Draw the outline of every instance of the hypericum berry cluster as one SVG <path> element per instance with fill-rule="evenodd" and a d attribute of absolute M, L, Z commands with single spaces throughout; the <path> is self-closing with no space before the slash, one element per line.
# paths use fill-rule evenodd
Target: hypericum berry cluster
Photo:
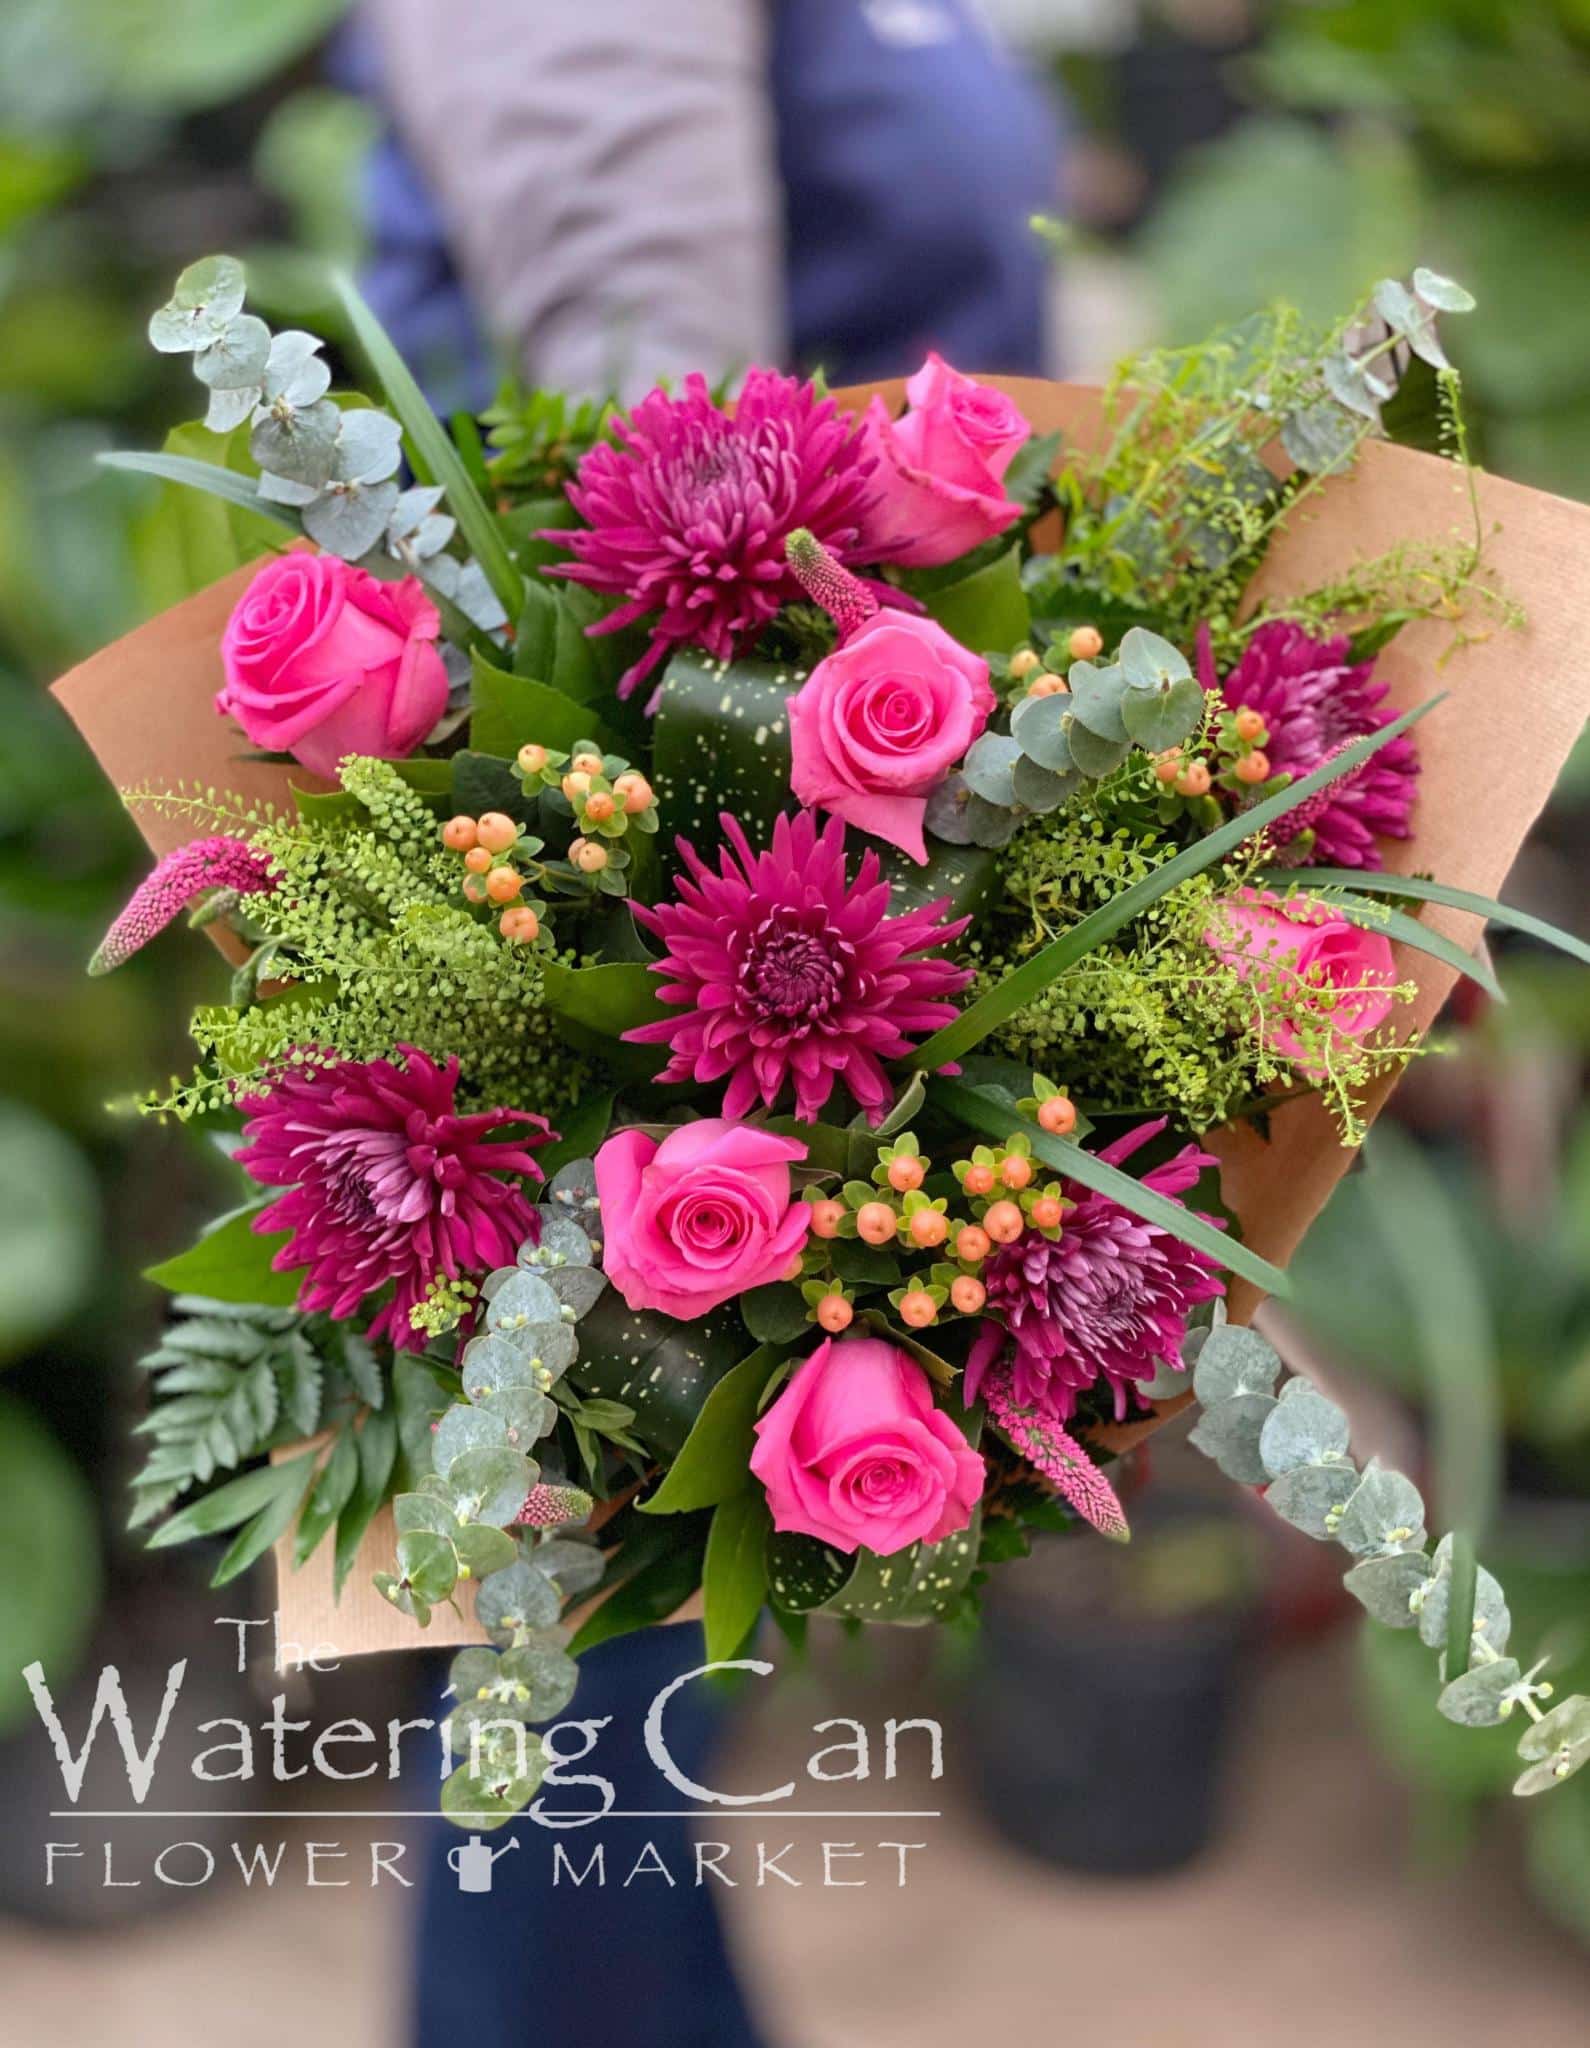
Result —
<path fill-rule="evenodd" d="M 525 896 L 527 880 L 543 882 L 550 880 L 550 868 L 538 858 L 544 848 L 543 840 L 521 832 L 519 824 L 505 813 L 492 811 L 475 818 L 462 814 L 453 817 L 441 828 L 443 846 L 463 857 L 463 894 L 470 903 L 499 909 L 498 927 L 504 938 L 518 944 L 531 944 L 542 938 L 546 902 Z"/>
<path fill-rule="evenodd" d="M 1210 728 L 1192 749 L 1171 748 L 1155 756 L 1154 771 L 1166 798 L 1186 800 L 1173 809 L 1192 808 L 1202 823 L 1210 821 L 1204 815 L 1213 808 L 1213 818 L 1219 820 L 1211 793 L 1217 787 L 1238 798 L 1254 802 L 1284 789 L 1292 778 L 1286 773 L 1273 774 L 1265 749 L 1270 737 L 1261 713 L 1246 706 L 1221 711 Z M 1201 746 L 1212 750 L 1212 761 L 1195 750 Z"/>
<path fill-rule="evenodd" d="M 838 1197 L 808 1191 L 812 1226 L 802 1290 L 814 1321 L 834 1335 L 853 1320 L 855 1295 L 833 1271 L 832 1243 L 852 1238 L 881 1252 L 896 1250 L 925 1259 L 887 1298 L 903 1324 L 916 1329 L 932 1326 L 946 1308 L 967 1317 L 981 1313 L 987 1295 L 978 1271 L 997 1246 L 1016 1241 L 1029 1227 L 1058 1237 L 1065 1205 L 1058 1181 L 1038 1186 L 1028 1141 L 1018 1134 L 1002 1149 L 981 1148 L 952 1169 L 971 1211 L 965 1217 L 951 1214 L 951 1193 L 933 1194 L 928 1184 L 933 1169 L 914 1133 L 907 1132 L 880 1147 L 869 1181 L 846 1180 Z M 1077 1127 L 1076 1108 L 1063 1093 L 1039 1077 L 1040 1096 L 1019 1106 L 1053 1134 L 1064 1135 Z"/>
<path fill-rule="evenodd" d="M 595 742 L 581 741 L 570 754 L 531 742 L 519 748 L 514 769 L 527 796 L 537 798 L 547 791 L 553 809 L 573 816 L 577 834 L 567 850 L 571 866 L 601 893 L 619 895 L 626 893 L 622 876 L 632 857 L 622 843 L 631 829 L 652 836 L 660 825 L 654 795 L 647 778 L 619 755 L 603 754 Z"/>
<path fill-rule="evenodd" d="M 1054 638 L 1046 652 L 1041 655 L 1031 646 L 1018 647 L 1004 666 L 1006 678 L 1013 687 L 1006 692 L 1007 701 L 1014 703 L 1025 697 L 1040 697 L 1063 693 L 1067 687 L 1063 678 L 1073 661 L 1094 661 L 1104 649 L 1103 636 L 1094 625 L 1084 624 Z"/>

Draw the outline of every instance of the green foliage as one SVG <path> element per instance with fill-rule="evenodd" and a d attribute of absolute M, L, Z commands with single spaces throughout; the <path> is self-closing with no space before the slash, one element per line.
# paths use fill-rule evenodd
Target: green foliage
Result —
<path fill-rule="evenodd" d="M 542 954 L 502 940 L 493 923 L 459 899 L 456 863 L 441 858 L 433 812 L 392 763 L 361 761 L 344 764 L 344 791 L 358 802 L 354 818 L 339 811 L 293 823 L 245 818 L 242 827 L 272 859 L 280 879 L 276 893 L 255 903 L 265 935 L 236 1002 L 196 1012 L 191 1029 L 205 1063 L 192 1083 L 150 1106 L 177 1116 L 230 1102 L 280 1057 L 373 1059 L 409 1042 L 443 1059 L 456 1052 L 463 1060 L 458 1099 L 467 1107 L 514 1106 L 556 1117 L 585 1092 L 585 1064 L 561 1042 L 545 1009 Z M 253 993 L 261 978 L 289 976 L 294 986 L 263 999 Z M 164 798 L 163 807 L 214 816 L 204 799 Z"/>
<path fill-rule="evenodd" d="M 1544 1714 L 1538 1702 L 1550 1698 L 1553 1689 L 1507 1654 L 1512 1619 L 1499 1583 L 1475 1564 L 1471 1546 L 1463 1535 L 1448 1535 L 1427 1556 L 1424 1503 L 1413 1482 L 1372 1462 L 1360 1472 L 1349 1453 L 1347 1417 L 1303 1377 L 1290 1377 L 1274 1392 L 1282 1360 L 1259 1333 L 1217 1321 L 1207 1335 L 1200 1331 L 1193 1363 L 1193 1390 L 1202 1412 L 1189 1439 L 1239 1484 L 1262 1486 L 1270 1507 L 1314 1540 L 1338 1542 L 1358 1560 L 1344 1582 L 1373 1618 L 1392 1628 L 1416 1628 L 1426 1648 L 1439 1652 L 1437 1709 L 1446 1720 L 1471 1729 L 1495 1726 L 1521 1708 L 1530 1721 L 1517 1748 L 1527 1767 L 1513 1789 L 1529 1797 L 1562 1783 L 1590 1760 L 1590 1700 L 1573 1694 Z"/>
<path fill-rule="evenodd" d="M 1039 990 L 988 1035 L 989 1048 L 1085 1090 L 1088 1107 L 1103 1112 L 1162 1107 L 1196 1131 L 1214 1127 L 1244 1109 L 1271 1082 L 1296 1078 L 1293 1064 L 1278 1057 L 1259 1034 L 1253 996 L 1235 971 L 1222 964 L 1206 942 L 1222 895 L 1252 879 L 1251 859 L 1240 858 L 1188 877 Z M 1002 897 L 968 951 L 978 967 L 975 998 L 997 991 L 1005 977 L 1126 892 L 1150 882 L 1177 852 L 1153 820 L 1152 772 L 1141 757 L 1108 781 L 1092 801 L 1079 800 L 1025 827 L 1002 858 Z M 1370 1079 L 1404 1056 L 1388 1047 L 1349 1046 L 1332 1041 L 1327 1050 L 1327 1091 L 1345 1128 L 1352 1129 L 1352 1101 Z M 1266 1001 L 1272 1022 L 1283 1020 L 1316 1048 L 1323 1037 L 1315 991 L 1280 988 Z"/>
<path fill-rule="evenodd" d="M 190 1249 L 145 1270 L 145 1278 L 175 1294 L 204 1296 L 225 1302 L 289 1308 L 296 1302 L 300 1280 L 299 1272 L 276 1272 L 271 1261 L 287 1240 L 288 1232 L 259 1234 L 252 1227 L 258 1208 L 249 1207 L 217 1220 Z"/>
<path fill-rule="evenodd" d="M 654 787 L 671 835 L 689 840 L 708 859 L 720 841 L 719 813 L 737 816 L 755 845 L 765 837 L 773 819 L 789 805 L 790 742 L 787 703 L 806 679 L 800 671 L 753 659 L 724 664 L 695 654 L 677 654 L 665 670 L 654 726 Z"/>
<path fill-rule="evenodd" d="M 659 1515 L 687 1512 L 724 1503 L 753 1486 L 748 1464 L 754 1441 L 754 1424 L 766 1389 L 783 1356 L 783 1348 L 766 1343 L 737 1364 L 711 1387 L 685 1440 L 653 1495 L 640 1505 L 643 1512 Z M 806 1330 L 803 1308 L 801 1335 Z"/>
<path fill-rule="evenodd" d="M 386 1400 L 385 1366 L 355 1328 L 320 1316 L 304 1317 L 291 1310 L 180 1294 L 173 1305 L 175 1317 L 140 1365 L 151 1377 L 152 1407 L 134 1433 L 152 1439 L 152 1448 L 133 1484 L 132 1528 L 150 1523 L 189 1490 L 208 1486 L 217 1476 L 326 1428 L 342 1429 Z M 353 1491 L 356 1469 L 349 1466 L 349 1491 L 336 1503 L 339 1511 Z M 162 1544 L 183 1539 L 166 1534 L 167 1524 L 158 1535 Z M 207 1523 L 201 1534 L 232 1524 Z"/>
<path fill-rule="evenodd" d="M 572 398 L 564 393 L 540 388 L 527 389 L 511 378 L 500 387 L 495 402 L 480 415 L 493 453 L 488 465 L 491 482 L 500 490 L 529 500 L 560 499 L 562 490 L 572 478 L 582 457 L 599 441 L 609 438 L 615 407 L 611 399 Z"/>

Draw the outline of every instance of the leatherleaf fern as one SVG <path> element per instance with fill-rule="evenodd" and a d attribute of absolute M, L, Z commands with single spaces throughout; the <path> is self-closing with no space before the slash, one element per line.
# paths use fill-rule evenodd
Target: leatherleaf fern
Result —
<path fill-rule="evenodd" d="M 521 1107 L 552 1116 L 579 1097 L 589 1070 L 558 1038 L 543 1008 L 544 955 L 503 940 L 492 923 L 459 899 L 457 864 L 440 856 L 434 814 L 388 762 L 356 758 L 343 762 L 341 797 L 302 800 L 299 819 L 250 817 L 247 835 L 270 858 L 277 885 L 271 896 L 254 899 L 258 944 L 234 983 L 232 1003 L 198 1009 L 191 1028 L 202 1062 L 195 1077 L 145 1106 L 178 1117 L 229 1104 L 280 1058 L 370 1060 L 408 1043 L 442 1058 L 458 1053 L 460 1105 Z M 167 796 L 147 800 L 169 813 L 214 815 L 207 799 Z"/>

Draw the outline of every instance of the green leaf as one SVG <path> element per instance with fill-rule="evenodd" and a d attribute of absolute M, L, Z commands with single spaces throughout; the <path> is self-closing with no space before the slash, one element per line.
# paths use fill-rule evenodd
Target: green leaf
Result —
<path fill-rule="evenodd" d="M 544 967 L 544 1007 L 559 1016 L 607 1038 L 618 1039 L 629 1029 L 667 1017 L 671 1012 L 658 996 L 659 977 L 647 966 L 634 962 L 614 962 L 575 968 L 549 958 Z M 658 1048 L 659 1063 L 666 1059 L 666 1049 Z"/>
<path fill-rule="evenodd" d="M 1473 1538 L 1466 1530 L 1454 1530 L 1449 1539 L 1447 1588 L 1446 1672 L 1454 1684 L 1468 1671 L 1473 1645 L 1473 1629 L 1478 1573 Z"/>
<path fill-rule="evenodd" d="M 1028 1118 L 1004 1110 L 988 1097 L 960 1082 L 938 1079 L 929 1084 L 929 1098 L 969 1128 L 1002 1141 L 1019 1132 L 1029 1139 L 1034 1155 L 1061 1173 L 1096 1192 L 1111 1197 L 1124 1208 L 1210 1256 L 1270 1294 L 1285 1298 L 1292 1290 L 1284 1272 L 1189 1209 L 1150 1188 L 1074 1142 L 1053 1137 Z"/>
<path fill-rule="evenodd" d="M 403 1533 L 397 1540 L 397 1558 L 401 1576 L 414 1596 L 428 1606 L 434 1606 L 450 1597 L 457 1582 L 457 1557 L 451 1540 L 446 1536 L 427 1531 L 417 1530 Z"/>
<path fill-rule="evenodd" d="M 600 1601 L 569 1644 L 570 1655 L 578 1656 L 599 1643 L 666 1620 L 699 1588 L 703 1571 L 705 1530 L 691 1530 L 689 1537 L 657 1556 Z"/>
<path fill-rule="evenodd" d="M 712 1519 L 705 1553 L 703 1579 L 706 1655 L 712 1661 L 731 1658 L 754 1626 L 766 1593 L 765 1541 L 772 1522 L 762 1489 L 753 1486 L 719 1505 Z"/>
<path fill-rule="evenodd" d="M 242 510 L 270 520 L 296 534 L 302 530 L 298 511 L 262 497 L 256 481 L 217 465 L 187 457 L 151 452 L 125 451 L 103 451 L 95 458 L 105 467 L 149 475 L 205 491 Z"/>
<path fill-rule="evenodd" d="M 465 542 L 510 621 L 518 619 L 524 600 L 524 579 L 514 563 L 495 518 L 470 477 L 467 468 L 391 340 L 350 278 L 340 273 L 333 280 L 356 337 L 369 358 L 393 410 L 404 427 L 417 477 L 440 484 Z"/>
<path fill-rule="evenodd" d="M 932 1070 L 960 1057 L 1029 1003 L 1059 976 L 1171 890 L 1220 861 L 1251 837 L 1372 756 L 1443 700 L 1439 695 L 1351 745 L 1297 783 L 1232 819 L 1093 911 L 1060 937 L 1009 974 L 953 1022 L 932 1035 L 911 1053 L 906 1063 L 911 1069 Z"/>
<path fill-rule="evenodd" d="M 240 1531 L 224 1554 L 210 1580 L 211 1587 L 220 1587 L 243 1573 L 280 1539 L 290 1526 L 312 1478 L 314 1469 L 314 1455 L 310 1453 L 268 1468 L 277 1482 L 273 1496 Z"/>
<path fill-rule="evenodd" d="M 759 1400 L 770 1376 L 784 1355 L 781 1347 L 765 1343 L 718 1380 L 705 1399 L 693 1427 L 655 1493 L 640 1505 L 642 1512 L 659 1515 L 687 1512 L 725 1502 L 752 1485 L 748 1461 L 753 1447 Z"/>
<path fill-rule="evenodd" d="M 884 1558 L 862 1548 L 842 1588 L 825 1605 L 824 1611 L 869 1622 L 920 1625 L 943 1617 L 955 1606 L 975 1567 L 981 1535 L 981 1510 L 979 1506 L 967 1528 L 935 1543 L 918 1543 Z"/>
<path fill-rule="evenodd" d="M 452 761 L 423 757 L 389 763 L 403 783 L 440 810 L 452 795 L 453 767 Z M 368 816 L 364 805 L 350 791 L 336 790 L 323 792 L 300 789 L 295 785 L 292 790 L 295 806 L 303 818 L 320 822 L 349 821 L 364 823 Z"/>
<path fill-rule="evenodd" d="M 839 1552 L 817 1538 L 800 1532 L 772 1532 L 767 1539 L 765 1554 L 768 1591 L 777 1611 L 803 1615 L 828 1606 L 843 1589 L 855 1568 L 856 1558 Z"/>
<path fill-rule="evenodd" d="M 753 846 L 766 842 L 775 816 L 794 807 L 789 785 L 790 749 L 787 702 L 804 680 L 798 672 L 763 661 L 743 660 L 723 666 L 692 655 L 676 655 L 665 671 L 653 728 L 654 768 L 652 779 L 669 833 L 688 840 L 706 858 L 721 840 L 720 813 L 732 814 L 741 822 Z"/>
<path fill-rule="evenodd" d="M 730 1306 L 688 1323 L 680 1322 L 651 1310 L 629 1310 L 615 1290 L 609 1289 L 580 1323 L 581 1356 L 569 1375 L 585 1394 L 619 1401 L 635 1410 L 634 1432 L 651 1453 L 669 1461 L 677 1458 L 713 1388 L 745 1357 L 745 1337 L 740 1319 Z"/>
<path fill-rule="evenodd" d="M 548 1180 L 569 1163 L 592 1156 L 606 1137 L 612 1122 L 615 1095 L 609 1092 L 583 1095 L 579 1102 L 549 1115 L 559 1135 L 556 1142 L 538 1151 L 537 1160 Z"/>
<path fill-rule="evenodd" d="M 796 1286 L 776 1282 L 753 1290 L 739 1298 L 738 1305 L 749 1334 L 761 1344 L 790 1345 L 810 1333 L 805 1299 Z"/>
<path fill-rule="evenodd" d="M 357 1484 L 338 1519 L 333 1564 L 334 1595 L 338 1596 L 353 1566 L 360 1545 L 373 1518 L 385 1500 L 395 1464 L 398 1445 L 397 1420 L 391 1408 L 369 1414 L 358 1434 L 359 1470 Z"/>
<path fill-rule="evenodd" d="M 1535 916 L 1479 894 L 1420 877 L 1349 869 L 1310 868 L 1285 872 L 1272 878 L 1298 887 L 1353 890 L 1372 895 L 1390 895 L 1428 901 L 1473 914 L 1530 936 L 1590 965 L 1590 943 Z"/>
<path fill-rule="evenodd" d="M 302 1568 L 352 1496 L 358 1480 L 359 1458 L 356 1431 L 345 1426 L 338 1434 L 330 1456 L 316 1478 L 299 1517 L 294 1546 L 294 1570 Z"/>
<path fill-rule="evenodd" d="M 235 1212 L 215 1226 L 186 1251 L 145 1270 L 144 1277 L 171 1292 L 201 1295 L 213 1300 L 271 1307 L 292 1307 L 297 1300 L 303 1269 L 283 1273 L 273 1270 L 271 1260 L 287 1243 L 290 1232 L 259 1234 L 250 1227 L 259 1210 L 254 1208 Z"/>
<path fill-rule="evenodd" d="M 972 652 L 1008 651 L 1029 639 L 1031 631 L 1031 617 L 1026 594 L 1022 586 L 1020 548 L 1014 545 L 994 560 L 952 584 L 919 592 L 929 615 Z"/>
<path fill-rule="evenodd" d="M 1435 958 L 1478 985 L 1497 1002 L 1505 1001 L 1505 994 L 1488 964 L 1446 935 L 1419 920 L 1377 903 L 1356 901 L 1340 893 L 1320 891 L 1320 900 L 1344 920 Z"/>
<path fill-rule="evenodd" d="M 472 661 L 472 715 L 470 727 L 471 751 L 510 760 L 525 743 L 533 741 L 560 751 L 571 751 L 581 739 L 594 741 L 605 751 L 621 751 L 612 735 L 590 712 L 548 684 L 498 668 L 477 651 Z M 523 815 L 523 797 L 514 815 Z"/>
<path fill-rule="evenodd" d="M 159 1549 L 225 1532 L 240 1525 L 285 1495 L 291 1495 L 293 1509 L 309 1484 L 315 1461 L 313 1452 L 305 1452 L 285 1463 L 263 1466 L 228 1482 L 176 1514 L 154 1531 L 148 1539 L 148 1548 Z"/>

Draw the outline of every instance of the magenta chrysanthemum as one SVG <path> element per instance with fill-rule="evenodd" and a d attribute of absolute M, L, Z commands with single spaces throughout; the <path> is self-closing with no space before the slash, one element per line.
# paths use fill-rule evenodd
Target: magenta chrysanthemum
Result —
<path fill-rule="evenodd" d="M 259 1232 L 293 1232 L 272 1263 L 278 1271 L 308 1266 L 298 1306 L 346 1319 L 366 1297 L 389 1286 L 394 1291 L 369 1328 L 401 1349 L 422 1349 L 427 1337 L 410 1320 L 433 1284 L 510 1262 L 535 1223 L 533 1208 L 520 1188 L 500 1175 L 542 1177 L 530 1149 L 552 1137 L 545 1118 L 505 1108 L 461 1116 L 453 1107 L 459 1064 L 455 1057 L 442 1067 L 413 1047 L 401 1046 L 402 1067 L 386 1059 L 284 1069 L 266 1093 L 243 1098 L 246 1146 L 235 1155 L 255 1181 L 291 1190 L 258 1213 L 253 1226 Z M 510 1124 L 529 1130 L 510 1145 L 489 1140 Z"/>
<path fill-rule="evenodd" d="M 1032 1232 L 996 1252 L 983 1272 L 988 1309 L 1003 1321 L 1014 1341 L 1009 1394 L 1022 1407 L 1061 1424 L 1075 1414 L 1078 1395 L 1102 1377 L 1113 1391 L 1115 1416 L 1122 1419 L 1135 1385 L 1178 1363 L 1190 1309 L 1224 1292 L 1214 1259 L 1104 1196 L 1068 1182 L 1063 1189 L 1069 1203 L 1057 1241 Z M 1192 1144 L 1142 1177 L 1142 1185 L 1168 1197 L 1180 1197 L 1215 1160 Z M 1116 1166 L 1164 1129 L 1167 1118 L 1145 1123 L 1097 1155 Z M 980 1383 L 1002 1346 L 982 1344 L 967 1365 L 966 1398 L 976 1399 Z"/>
<path fill-rule="evenodd" d="M 1273 620 L 1256 629 L 1235 668 L 1222 680 L 1216 676 L 1207 626 L 1199 630 L 1199 678 L 1206 690 L 1220 689 L 1229 708 L 1249 707 L 1263 716 L 1268 734 L 1263 747 L 1273 771 L 1301 779 L 1355 739 L 1380 730 L 1395 714 L 1383 706 L 1389 685 L 1374 678 L 1372 662 L 1350 663 L 1346 636 L 1317 641 L 1297 625 Z M 1355 771 L 1270 828 L 1275 844 L 1288 844 L 1307 828 L 1315 835 L 1306 863 L 1366 868 L 1381 867 L 1378 837 L 1408 838 L 1419 767 L 1413 738 L 1402 734 Z"/>
<path fill-rule="evenodd" d="M 656 390 L 615 423 L 616 445 L 600 444 L 587 453 L 567 494 L 587 528 L 547 535 L 572 549 L 578 560 L 553 572 L 627 600 L 591 631 L 610 632 L 655 613 L 647 654 L 621 679 L 619 694 L 627 697 L 677 645 L 695 644 L 717 659 L 730 659 L 758 635 L 785 602 L 800 596 L 802 589 L 785 557 L 785 539 L 803 526 L 842 563 L 854 558 L 863 518 L 875 494 L 869 479 L 876 463 L 832 398 L 819 397 L 812 383 L 753 368 L 731 412 L 713 402 L 703 377 L 691 375 L 678 395 Z"/>
<path fill-rule="evenodd" d="M 103 974 L 115 969 L 168 926 L 195 898 L 215 890 L 228 890 L 239 896 L 269 892 L 275 885 L 268 858 L 242 839 L 218 835 L 195 840 L 164 855 L 137 888 L 106 934 L 89 963 L 89 974 Z"/>
<path fill-rule="evenodd" d="M 833 817 L 820 833 L 811 812 L 776 820 L 771 851 L 756 855 L 735 818 L 721 819 L 729 843 L 715 872 L 682 840 L 679 849 L 690 874 L 677 882 L 677 902 L 651 909 L 635 904 L 635 915 L 665 943 L 660 996 L 687 1014 L 637 1028 L 626 1037 L 672 1048 L 662 1079 L 711 1083 L 728 1077 L 722 1114 L 743 1117 L 759 1101 L 771 1108 L 787 1080 L 793 1083 L 796 1116 L 814 1121 L 838 1081 L 876 1123 L 894 1098 L 881 1063 L 910 1051 L 910 1034 L 932 1032 L 957 1014 L 946 997 L 961 991 L 972 976 L 943 957 L 924 958 L 962 934 L 969 920 L 939 923 L 945 900 L 889 917 L 890 889 L 875 851 L 865 853 L 854 882 L 846 877 L 843 821 Z"/>

